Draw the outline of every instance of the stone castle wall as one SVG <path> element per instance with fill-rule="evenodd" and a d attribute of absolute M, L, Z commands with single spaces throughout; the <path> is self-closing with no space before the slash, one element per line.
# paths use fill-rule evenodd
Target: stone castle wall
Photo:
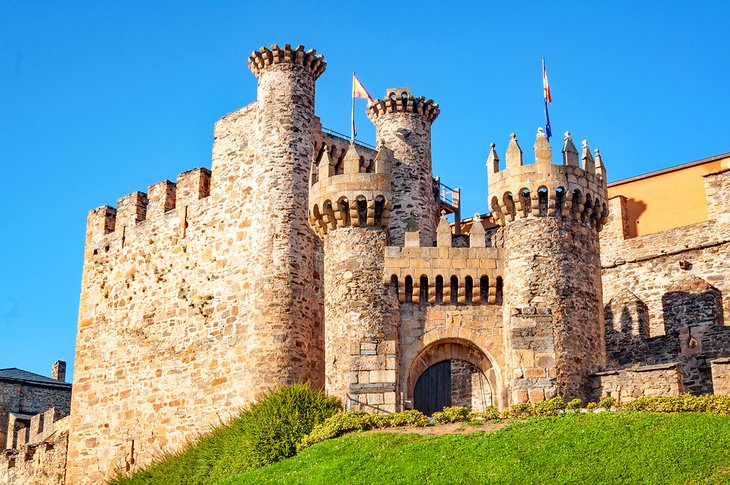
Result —
<path fill-rule="evenodd" d="M 101 483 L 119 471 L 131 471 L 148 463 L 160 450 L 175 451 L 198 433 L 203 433 L 273 386 L 305 379 L 317 386 L 324 382 L 322 331 L 322 254 L 307 223 L 306 205 L 309 165 L 314 144 L 313 81 L 323 69 L 323 61 L 312 52 L 267 50 L 252 56 L 252 68 L 259 76 L 259 100 L 225 117 L 216 124 L 212 172 L 202 168 L 180 174 L 176 184 L 167 181 L 151 186 L 147 194 L 135 193 L 120 199 L 117 209 L 102 207 L 89 214 L 82 285 L 67 476 L 68 483 Z M 290 111 L 293 102 L 302 103 L 302 110 Z M 291 125 L 292 118 L 303 127 Z"/>
<path fill-rule="evenodd" d="M 730 170 L 705 176 L 709 221 L 642 236 L 630 238 L 626 229 L 626 201 L 621 197 L 610 199 L 611 212 L 601 244 L 603 299 L 606 329 L 607 368 L 620 369 L 628 366 L 680 362 L 682 366 L 683 387 L 687 392 L 704 393 L 716 391 L 711 366 L 712 359 L 730 357 L 730 277 L 726 266 L 730 256 L 730 226 L 723 211 L 718 209 L 718 201 L 730 201 Z M 717 381 L 721 388 L 726 384 Z"/>
<path fill-rule="evenodd" d="M 17 431 L 12 446 L 4 450 L 0 456 L 0 484 L 46 485 L 65 484 L 65 469 L 67 454 L 67 446 L 70 418 L 67 411 L 61 411 L 51 407 L 46 412 L 33 416 L 29 427 Z"/>

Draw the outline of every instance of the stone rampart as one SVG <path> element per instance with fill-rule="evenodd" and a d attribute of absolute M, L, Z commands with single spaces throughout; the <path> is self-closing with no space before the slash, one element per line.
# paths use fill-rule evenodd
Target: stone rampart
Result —
<path fill-rule="evenodd" d="M 730 356 L 730 281 L 727 270 L 727 262 L 730 258 L 730 226 L 714 208 L 720 200 L 730 200 L 730 172 L 722 171 L 705 176 L 709 220 L 648 235 L 630 237 L 627 226 L 626 201 L 621 196 L 609 200 L 611 210 L 601 242 L 602 277 L 604 293 L 604 313 L 606 317 L 606 339 L 609 368 L 620 368 L 633 365 L 678 362 L 682 364 L 683 387 L 687 392 L 700 393 L 714 392 L 726 384 L 714 380 L 710 360 Z"/>
<path fill-rule="evenodd" d="M 619 404 L 625 404 L 644 396 L 663 396 L 678 395 L 684 391 L 683 385 L 682 366 L 676 363 L 663 364 L 635 367 L 619 370 L 600 372 L 591 377 L 591 387 L 590 400 L 597 401 L 602 397 L 607 396 L 615 398 Z"/>
<path fill-rule="evenodd" d="M 0 484 L 49 485 L 64 483 L 67 451 L 67 445 L 70 417 L 54 408 L 50 408 L 47 412 L 32 416 L 29 427 L 17 429 L 13 447 L 4 450 L 0 456 Z"/>

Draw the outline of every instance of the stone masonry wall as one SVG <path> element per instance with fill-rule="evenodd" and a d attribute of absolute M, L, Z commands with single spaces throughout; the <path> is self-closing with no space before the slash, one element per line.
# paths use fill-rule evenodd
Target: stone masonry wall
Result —
<path fill-rule="evenodd" d="M 0 484 L 5 485 L 15 484 L 32 485 L 60 485 L 64 483 L 68 435 L 70 417 L 52 408 L 44 413 L 32 417 L 30 427 L 25 429 L 13 447 L 4 451 L 0 456 Z"/>
<path fill-rule="evenodd" d="M 508 350 L 508 365 L 513 371 L 511 390 L 513 402 L 537 402 L 559 395 L 567 399 L 577 397 L 585 399 L 588 386 L 588 375 L 599 369 L 602 364 L 603 335 L 599 323 L 601 318 L 598 243 L 595 233 L 590 227 L 550 218 L 515 221 L 505 228 L 505 248 L 509 248 L 509 255 L 505 263 L 505 318 L 507 322 L 506 346 Z"/>
<path fill-rule="evenodd" d="M 456 360 L 451 362 L 451 400 L 453 406 L 462 406 L 472 411 L 481 412 L 487 407 L 493 405 L 494 391 L 490 383 L 481 370 L 474 365 L 468 362 Z"/>
<path fill-rule="evenodd" d="M 712 378 L 714 385 L 714 393 L 719 394 L 730 395 L 730 358 L 719 358 L 713 360 L 711 363 L 711 368 Z"/>
<path fill-rule="evenodd" d="M 341 399 L 347 408 L 358 407 L 358 403 L 367 404 L 369 410 L 395 411 L 397 382 L 396 369 L 396 343 L 398 339 L 398 316 L 394 309 L 393 297 L 389 298 L 383 283 L 383 255 L 387 240 L 386 229 L 369 227 L 341 227 L 325 235 L 325 316 L 326 388 L 328 393 Z"/>
<path fill-rule="evenodd" d="M 8 382 L 0 382 L 0 450 L 6 447 L 12 447 L 12 430 L 14 425 L 10 413 L 18 413 L 29 415 L 45 412 L 49 408 L 54 407 L 66 415 L 70 413 L 71 390 L 70 386 L 34 385 L 28 383 Z M 8 426 L 11 433 L 8 437 Z"/>
<path fill-rule="evenodd" d="M 229 115 L 216 123 L 212 173 L 202 168 L 180 174 L 176 185 L 167 181 L 151 186 L 147 194 L 135 193 L 120 199 L 117 210 L 106 206 L 91 212 L 88 223 L 76 353 L 75 381 L 68 458 L 67 483 L 102 483 L 119 470 L 134 470 L 149 463 L 160 451 L 176 451 L 189 439 L 234 414 L 262 392 L 281 383 L 310 378 L 315 386 L 324 384 L 321 326 L 322 256 L 306 218 L 307 177 L 314 144 L 313 132 L 292 125 L 292 118 L 313 130 L 313 81 L 299 83 L 303 74 L 298 63 L 307 63 L 311 79 L 324 70 L 322 58 L 299 50 L 288 52 L 291 69 L 273 65 L 274 76 L 265 76 L 270 63 L 282 62 L 284 50 L 263 50 L 252 63 L 254 72 L 263 73 L 259 92 L 265 106 L 262 110 L 256 102 Z M 278 145 L 272 134 L 279 130 L 289 130 Z M 288 112 L 290 102 L 303 103 L 306 109 Z M 281 172 L 281 179 L 267 172 L 266 166 Z M 287 87 L 295 77 L 298 87 Z M 260 262 L 269 261 L 267 269 Z"/>
<path fill-rule="evenodd" d="M 483 387 L 485 391 L 485 401 L 501 409 L 509 404 L 504 393 L 503 374 L 509 371 L 505 366 L 503 344 L 502 309 L 500 305 L 490 304 L 430 304 L 426 301 L 417 304 L 413 303 L 401 304 L 400 311 L 401 324 L 399 350 L 400 397 L 404 403 L 413 404 L 415 386 L 419 376 L 432 365 L 445 360 L 466 362 L 480 370 L 488 384 Z M 490 392 L 486 398 L 487 388 Z"/>
<path fill-rule="evenodd" d="M 601 253 L 606 323 L 606 337 L 609 368 L 620 368 L 633 365 L 678 362 L 682 363 L 683 387 L 687 392 L 700 393 L 716 392 L 726 384 L 714 382 L 710 360 L 730 356 L 730 281 L 726 264 L 730 257 L 730 226 L 717 211 L 708 209 L 710 216 L 708 221 L 634 238 L 625 231 L 625 204 L 621 196 L 610 200 L 611 214 L 606 226 L 608 230 L 601 241 Z M 725 171 L 705 176 L 708 207 L 730 198 L 730 172 Z"/>
<path fill-rule="evenodd" d="M 608 396 L 615 398 L 622 405 L 644 396 L 661 396 L 676 395 L 684 392 L 681 366 L 675 364 L 660 364 L 648 366 L 635 367 L 619 370 L 601 372 L 591 376 L 591 392 L 589 398 L 593 401 L 598 401 L 601 397 Z"/>

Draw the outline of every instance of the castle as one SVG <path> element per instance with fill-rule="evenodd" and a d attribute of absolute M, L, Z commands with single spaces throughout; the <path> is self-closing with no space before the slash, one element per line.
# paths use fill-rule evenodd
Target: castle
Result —
<path fill-rule="evenodd" d="M 322 129 L 314 108 L 315 83 L 327 64 L 315 51 L 276 45 L 251 53 L 249 67 L 258 80 L 256 101 L 224 117 L 215 124 L 212 169 L 198 168 L 119 199 L 116 209 L 104 205 L 88 215 L 65 480 L 69 484 L 102 483 L 119 470 L 133 471 L 163 451 L 177 449 L 276 385 L 307 381 L 341 399 L 346 408 L 388 413 L 412 407 L 430 413 L 449 403 L 477 409 L 540 401 L 557 396 L 587 400 L 609 394 L 624 402 L 646 394 L 730 393 L 730 330 L 726 325 L 730 294 L 730 165 L 725 161 L 702 177 L 706 196 L 702 221 L 641 236 L 631 234 L 628 198 L 610 194 L 602 156 L 583 142 L 580 151 L 566 135 L 560 164 L 553 164 L 552 146 L 539 130 L 534 143 L 534 157 L 525 155 L 513 134 L 502 162 L 493 144 L 487 159 L 489 215 L 450 224 L 442 214 L 431 168 L 431 128 L 440 106 L 403 88 L 392 89 L 366 109 L 376 128 L 376 147 L 355 144 Z"/>

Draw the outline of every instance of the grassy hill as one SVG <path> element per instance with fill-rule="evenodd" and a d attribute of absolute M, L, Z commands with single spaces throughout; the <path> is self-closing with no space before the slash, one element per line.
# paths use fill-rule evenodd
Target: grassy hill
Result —
<path fill-rule="evenodd" d="M 552 417 L 534 417 L 494 432 L 436 436 L 387 433 L 356 433 L 314 445 L 292 458 L 218 482 L 222 485 L 257 483 L 367 484 L 380 483 L 470 483 L 519 484 L 523 483 L 578 484 L 590 483 L 675 484 L 730 484 L 730 416 L 694 413 L 666 414 L 623 412 L 619 413 L 569 414 Z"/>

